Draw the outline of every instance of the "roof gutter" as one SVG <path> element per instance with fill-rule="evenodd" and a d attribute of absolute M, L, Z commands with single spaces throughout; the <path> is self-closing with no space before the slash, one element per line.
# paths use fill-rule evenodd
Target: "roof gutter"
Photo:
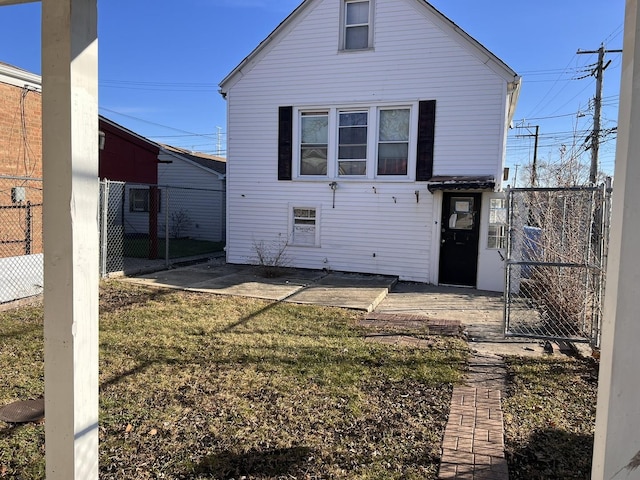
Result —
<path fill-rule="evenodd" d="M 508 112 L 507 125 L 510 125 L 513 119 L 515 112 L 521 89 L 522 77 L 516 75 L 513 81 L 508 83 L 507 89 L 507 93 L 509 98 L 509 105 Z"/>

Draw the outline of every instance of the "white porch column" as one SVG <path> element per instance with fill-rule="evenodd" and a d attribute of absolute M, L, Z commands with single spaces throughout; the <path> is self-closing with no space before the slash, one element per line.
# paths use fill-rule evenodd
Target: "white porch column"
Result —
<path fill-rule="evenodd" d="M 43 147 L 44 194 L 45 316 L 45 404 L 46 476 L 48 480 L 89 480 L 98 478 L 98 240 L 98 191 L 97 26 L 97 0 L 42 0 Z"/>
<path fill-rule="evenodd" d="M 638 296 L 640 287 L 640 156 L 640 20 L 637 0 L 627 0 L 624 36 L 624 46 L 613 201 L 613 213 L 602 331 L 601 359 L 592 476 L 594 480 L 618 480 L 640 477 L 640 468 L 633 469 L 633 460 L 640 461 L 640 319 L 638 315 L 640 303 Z"/>

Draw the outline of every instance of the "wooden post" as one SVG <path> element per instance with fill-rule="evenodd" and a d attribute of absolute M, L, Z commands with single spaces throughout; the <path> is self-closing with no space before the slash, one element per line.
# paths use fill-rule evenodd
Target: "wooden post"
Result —
<path fill-rule="evenodd" d="M 640 461 L 640 383 L 638 379 L 640 324 L 638 320 L 640 275 L 640 243 L 637 238 L 640 233 L 640 190 L 637 185 L 640 180 L 640 94 L 640 13 L 637 0 L 626 0 L 622 78 L 618 124 L 618 135 L 612 207 L 612 218 L 602 330 L 601 357 L 592 475 L 593 479 L 619 480 L 638 478 Z"/>
<path fill-rule="evenodd" d="M 45 318 L 44 336 L 45 350 L 45 407 L 46 479 L 51 480 L 94 480 L 98 478 L 98 297 L 99 267 L 97 218 L 99 190 L 98 173 L 97 0 L 42 0 L 43 141 L 44 205 L 43 209 L 45 282 L 44 302 Z"/>
<path fill-rule="evenodd" d="M 159 192 L 158 187 L 154 185 L 149 187 L 149 210 L 148 214 L 149 222 L 149 259 L 158 259 L 158 218 L 159 196 Z"/>

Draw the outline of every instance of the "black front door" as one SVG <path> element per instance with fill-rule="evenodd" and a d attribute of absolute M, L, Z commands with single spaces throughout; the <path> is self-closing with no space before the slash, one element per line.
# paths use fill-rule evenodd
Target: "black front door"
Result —
<path fill-rule="evenodd" d="M 476 287 L 478 255 L 481 194 L 444 193 L 443 200 L 441 228 L 441 239 L 439 273 L 439 284 L 446 284 Z"/>

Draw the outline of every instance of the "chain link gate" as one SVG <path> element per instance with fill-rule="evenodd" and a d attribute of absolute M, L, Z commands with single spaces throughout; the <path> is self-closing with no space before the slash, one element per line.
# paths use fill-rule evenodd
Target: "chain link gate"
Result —
<path fill-rule="evenodd" d="M 505 332 L 506 336 L 546 339 L 559 341 L 588 342 L 595 347 L 599 347 L 610 210 L 610 188 L 601 186 L 566 188 L 514 188 L 507 191 L 507 222 L 508 232 L 505 295 Z"/>

